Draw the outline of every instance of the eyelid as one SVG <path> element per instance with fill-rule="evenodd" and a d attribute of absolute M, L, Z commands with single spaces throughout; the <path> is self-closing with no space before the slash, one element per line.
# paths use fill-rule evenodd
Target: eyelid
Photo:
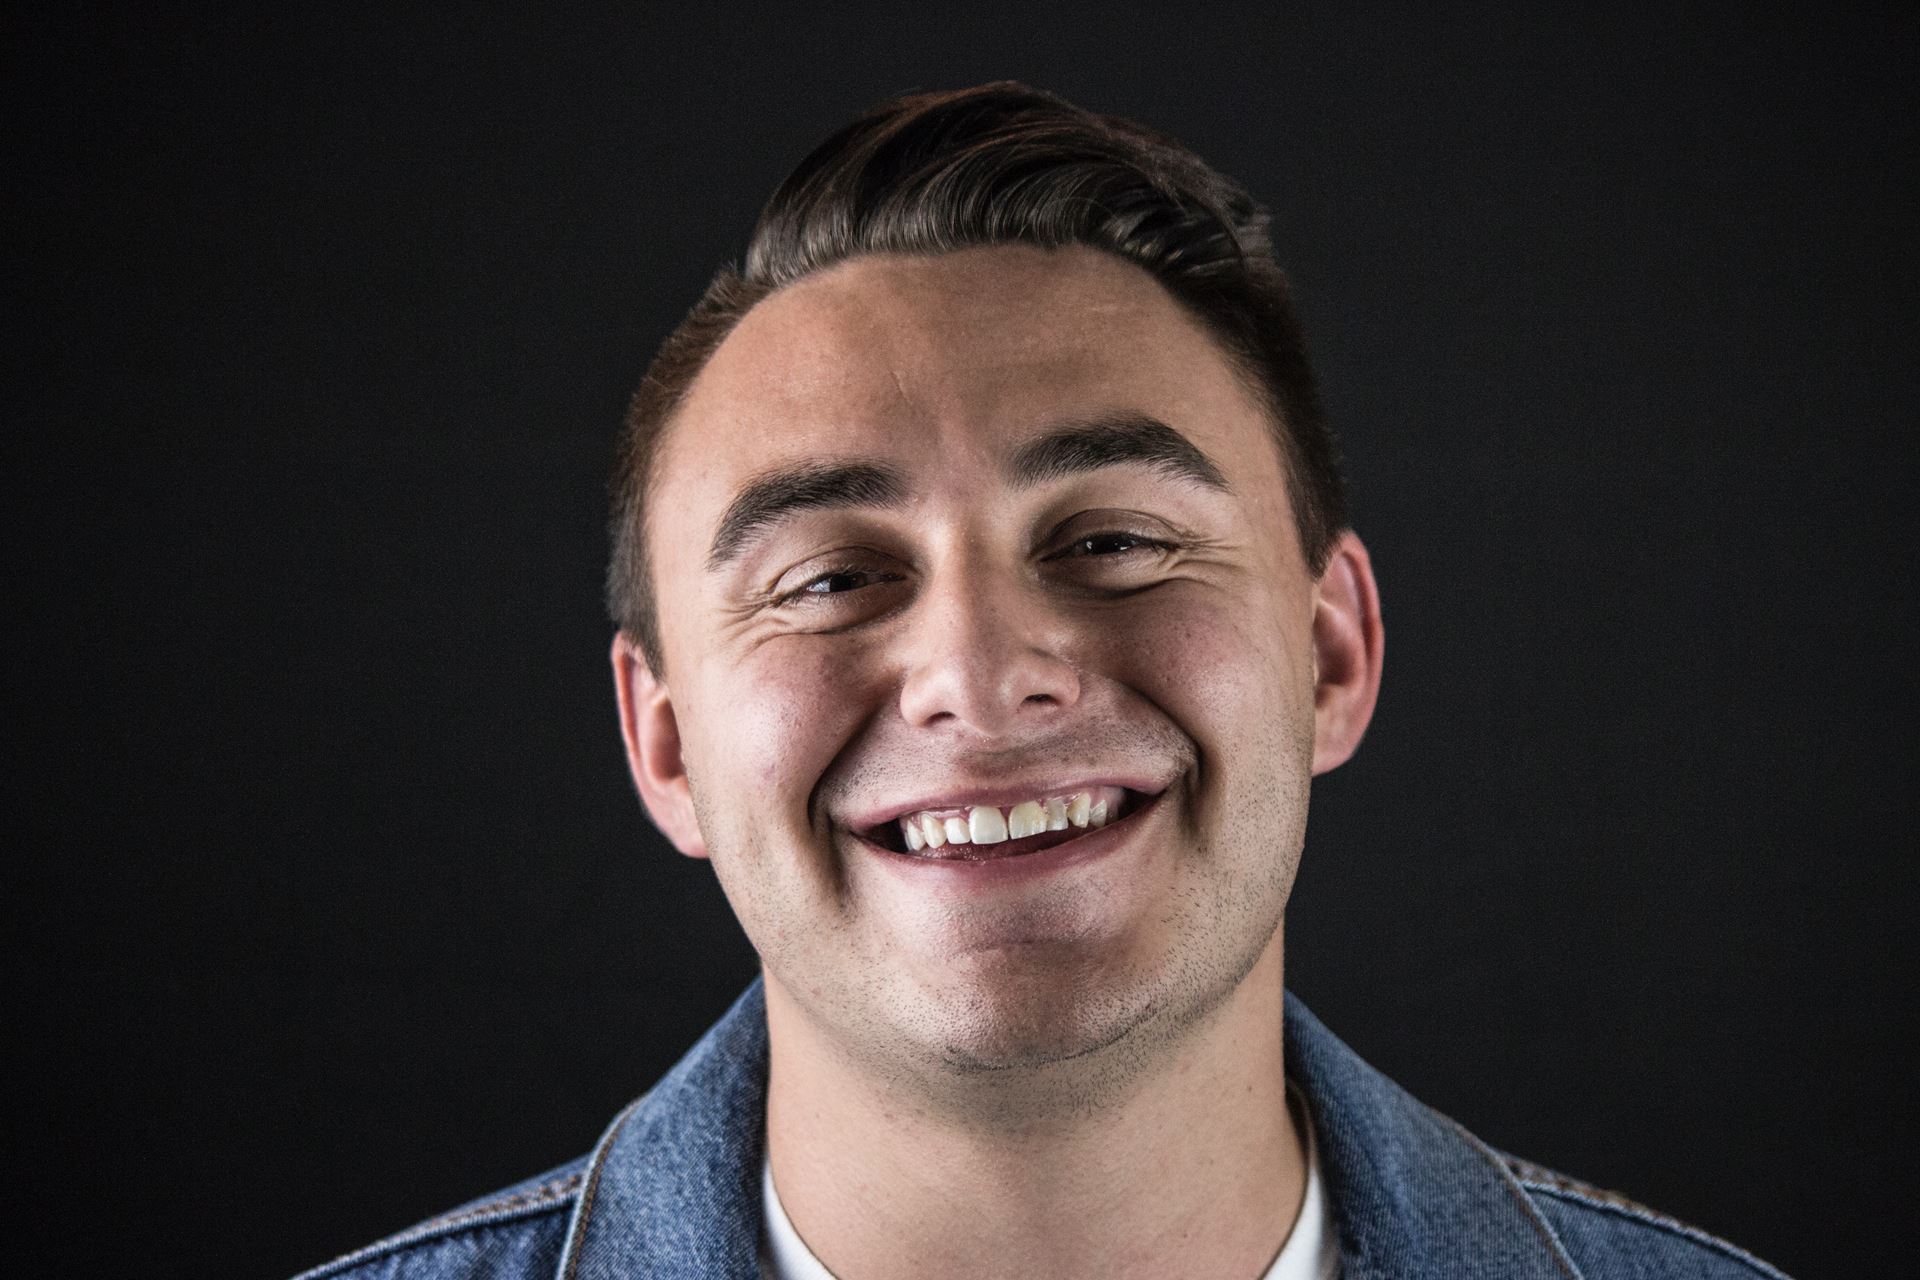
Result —
<path fill-rule="evenodd" d="M 863 574 L 877 581 L 866 585 L 879 585 L 904 578 L 893 557 L 870 547 L 856 546 L 817 553 L 786 567 L 763 592 L 764 602 L 775 607 L 787 607 L 812 594 L 825 599 L 855 592 L 812 593 L 807 589 L 823 578 L 841 574 Z M 794 586 L 782 588 L 781 583 L 794 580 Z"/>
<path fill-rule="evenodd" d="M 1046 541 L 1055 548 L 1041 555 L 1041 560 L 1054 560 L 1067 555 L 1079 544 L 1089 539 L 1107 536 L 1124 536 L 1162 550 L 1172 550 L 1192 542 L 1192 537 L 1161 519 L 1136 512 L 1116 511 L 1081 512 L 1056 525 Z"/>
<path fill-rule="evenodd" d="M 855 566 L 836 566 L 825 568 L 808 576 L 795 587 L 775 593 L 774 603 L 781 605 L 791 605 L 810 596 L 825 598 L 836 595 L 850 594 L 845 592 L 815 592 L 810 589 L 822 579 L 871 572 Z"/>
<path fill-rule="evenodd" d="M 1076 535 L 1058 550 L 1043 558 L 1050 560 L 1071 559 L 1112 560 L 1131 551 L 1148 550 L 1161 553 L 1174 549 L 1175 544 L 1163 539 L 1124 529 L 1111 529 Z M 1125 538 L 1135 544 L 1124 551 L 1081 554 L 1079 549 L 1086 543 L 1107 538 Z"/>
<path fill-rule="evenodd" d="M 1162 516 L 1128 508 L 1094 508 L 1080 510 L 1053 524 L 1042 542 L 1055 542 L 1104 533 L 1127 533 L 1133 536 L 1171 541 L 1189 540 L 1193 535 Z"/>

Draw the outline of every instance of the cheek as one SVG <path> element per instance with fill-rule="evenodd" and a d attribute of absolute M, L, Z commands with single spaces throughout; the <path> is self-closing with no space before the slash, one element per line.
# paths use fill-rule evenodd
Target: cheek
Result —
<path fill-rule="evenodd" d="M 1131 689 L 1150 699 L 1205 749 L 1218 748 L 1250 731 L 1269 738 L 1277 724 L 1312 732 L 1312 665 L 1310 629 L 1285 602 L 1264 593 L 1244 595 L 1209 586 L 1181 584 L 1155 592 L 1121 625 L 1106 628 L 1102 646 L 1103 668 Z"/>
<path fill-rule="evenodd" d="M 819 929 L 839 916 L 845 884 L 831 846 L 814 827 L 810 803 L 822 778 L 870 720 L 875 705 L 873 689 L 862 690 L 847 645 L 795 637 L 761 647 L 707 690 L 700 724 L 682 735 L 700 745 L 689 757 L 689 778 L 711 854 L 713 869 L 748 938 L 768 962 L 787 969 L 794 947 L 811 947 Z"/>
<path fill-rule="evenodd" d="M 704 691 L 696 723 L 682 726 L 683 739 L 698 746 L 688 753 L 694 787 L 726 788 L 735 799 L 721 808 L 740 810 L 740 800 L 750 796 L 757 802 L 757 822 L 806 822 L 805 803 L 821 776 L 870 713 L 870 699 L 861 696 L 854 665 L 839 648 L 795 639 L 762 646 L 746 661 L 726 669 L 725 678 Z"/>

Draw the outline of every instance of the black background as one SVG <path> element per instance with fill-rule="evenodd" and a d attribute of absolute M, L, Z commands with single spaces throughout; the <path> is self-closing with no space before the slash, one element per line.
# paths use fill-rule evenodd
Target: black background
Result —
<path fill-rule="evenodd" d="M 1288 936 L 1292 986 L 1363 1055 L 1492 1142 L 1632 1194 L 1806 1274 L 1872 1274 L 1912 1226 L 1909 917 L 1914 905 L 1908 535 L 1893 514 L 1914 488 L 1913 29 L 1855 11 L 1467 9 L 1344 5 L 719 13 L 689 6 L 93 9 L 9 21 L 9 236 L 8 548 L 24 568 L 6 677 L 12 727 L 11 1002 L 10 1247 L 62 1274 L 277 1275 L 582 1152 L 752 976 L 753 960 L 705 868 L 667 853 L 633 801 L 619 752 L 598 602 L 603 481 L 616 419 L 647 358 L 791 163 L 848 115 L 890 92 L 1016 76 L 1179 135 L 1273 205 L 1383 585 L 1390 640 L 1383 703 L 1362 754 L 1321 784 Z"/>

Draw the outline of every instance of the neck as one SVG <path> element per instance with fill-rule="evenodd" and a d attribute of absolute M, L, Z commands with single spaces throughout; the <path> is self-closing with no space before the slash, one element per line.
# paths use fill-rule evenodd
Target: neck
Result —
<path fill-rule="evenodd" d="M 1286 1105 L 1282 1032 L 1282 974 L 1278 933 L 1260 960 L 1218 1009 L 1198 1020 L 1093 1107 L 1058 1107 L 1046 1114 L 989 1102 L 984 1123 L 949 1105 L 922 1106 L 897 1076 L 879 1080 L 820 1043 L 811 1023 L 769 974 L 767 985 L 772 1057 L 768 1107 L 768 1150 L 782 1204 L 806 1244 L 839 1280 L 954 1274 L 985 1277 L 1259 1276 L 1272 1261 L 1297 1215 L 1305 1184 L 1304 1146 Z"/>

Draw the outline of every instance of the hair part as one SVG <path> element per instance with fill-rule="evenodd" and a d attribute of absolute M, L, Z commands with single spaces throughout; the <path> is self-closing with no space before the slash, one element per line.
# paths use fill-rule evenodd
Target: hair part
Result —
<path fill-rule="evenodd" d="M 1242 188 L 1176 142 L 1132 122 L 1086 111 L 1056 96 L 1011 81 L 962 90 L 908 95 L 881 104 L 822 143 L 780 186 L 757 219 L 742 268 L 723 267 L 656 355 L 628 408 L 612 481 L 611 553 L 606 592 L 609 615 L 659 674 L 663 657 L 645 530 L 660 447 L 675 412 L 713 353 L 754 305 L 787 284 L 852 258 L 873 254 L 927 255 L 993 245 L 1087 246 L 1110 252 L 1145 269 L 1206 325 L 1272 418 L 1303 553 L 1313 576 L 1321 575 L 1346 518 L 1344 481 L 1285 276 L 1274 259 L 1267 211 Z"/>

